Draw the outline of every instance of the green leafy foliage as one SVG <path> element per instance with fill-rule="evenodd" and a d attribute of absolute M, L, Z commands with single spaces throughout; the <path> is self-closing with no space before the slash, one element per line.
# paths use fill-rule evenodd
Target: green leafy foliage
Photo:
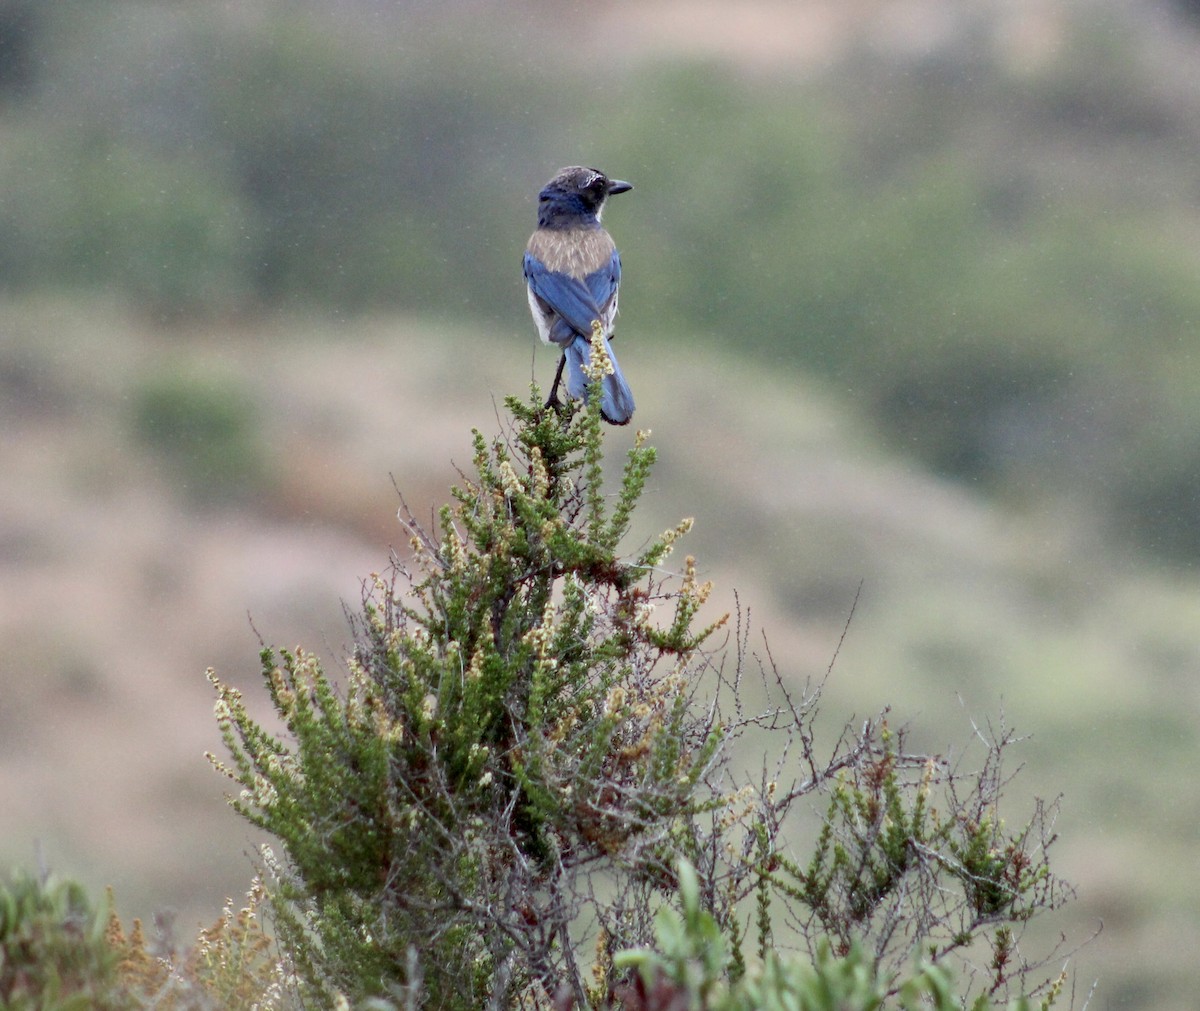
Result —
<path fill-rule="evenodd" d="M 560 980 L 576 978 L 570 931 L 586 908 L 610 938 L 622 939 L 628 892 L 671 883 L 671 841 L 680 824 L 711 802 L 699 788 L 723 736 L 709 713 L 693 713 L 689 672 L 713 627 L 692 624 L 708 592 L 689 563 L 678 587 L 664 592 L 656 568 L 688 526 L 686 522 L 654 539 L 630 562 L 616 552 L 654 455 L 638 436 L 611 504 L 602 490 L 600 412 L 571 405 L 562 415 L 537 405 L 507 402 L 517 424 L 507 436 L 490 442 L 475 433 L 473 467 L 442 512 L 437 537 L 410 521 L 416 574 L 399 569 L 368 587 L 344 692 L 338 689 L 308 652 L 263 651 L 263 673 L 290 740 L 282 741 L 250 717 L 238 691 L 219 682 L 218 716 L 232 764 L 217 763 L 243 790 L 232 802 L 238 811 L 282 841 L 286 860 L 267 859 L 276 924 L 308 989 L 322 998 L 398 994 L 418 986 L 437 1007 L 478 1007 L 488 996 L 554 990 Z M 620 869 L 633 883 L 607 900 L 589 889 L 591 876 Z M 654 604 L 664 598 L 675 613 L 657 625 Z M 420 953 L 419 978 L 410 975 L 408 951 Z"/>
<path fill-rule="evenodd" d="M 772 883 L 793 906 L 792 913 L 821 939 L 842 956 L 861 944 L 871 955 L 892 987 L 909 952 L 917 947 L 934 965 L 982 947 L 989 954 L 986 978 L 979 982 L 987 995 L 1004 991 L 1015 978 L 1029 986 L 1030 962 L 1016 958 L 1014 936 L 1036 914 L 1059 907 L 1073 895 L 1071 888 L 1051 873 L 1048 850 L 1053 843 L 1054 808 L 1038 803 L 1030 820 L 1011 833 L 999 817 L 1002 751 L 1013 738 L 1004 736 L 990 745 L 982 770 L 967 778 L 935 759 L 908 756 L 885 722 L 881 729 L 879 750 L 839 774 L 813 854 L 804 868 L 780 853 L 771 862 Z M 919 777 L 904 776 L 905 765 Z"/>
<path fill-rule="evenodd" d="M 93 907 L 81 885 L 75 882 L 17 872 L 0 882 L 0 1005 L 11 1011 L 116 1011 L 134 1006 L 120 988 L 117 973 L 119 954 L 106 940 L 106 915 Z"/>
<path fill-rule="evenodd" d="M 278 1011 L 295 1006 L 284 983 L 290 963 L 264 931 L 258 913 L 265 894 L 259 881 L 252 883 L 245 905 L 236 911 L 229 902 L 216 922 L 201 932 L 193 945 L 180 947 L 172 935 L 169 916 L 160 916 L 152 939 L 147 937 L 138 919 L 127 933 L 113 909 L 110 892 L 107 911 L 94 905 L 78 882 L 17 872 L 0 882 L 0 1006 L 7 1011 L 132 1011 L 143 1007 L 168 1011 Z"/>
<path fill-rule="evenodd" d="M 747 973 L 730 973 L 733 966 L 729 944 L 713 917 L 701 909 L 699 882 L 694 869 L 684 860 L 678 867 L 681 913 L 669 908 L 661 909 L 656 920 L 653 948 L 623 951 L 613 959 L 618 968 L 632 970 L 632 976 L 619 994 L 624 1011 L 736 1011 L 875 1011 L 887 1007 L 941 1011 L 962 1011 L 963 1005 L 946 970 L 925 958 L 907 969 L 898 980 L 882 981 L 875 963 L 856 942 L 843 954 L 835 955 L 827 943 L 822 943 L 813 960 L 771 952 Z M 1062 990 L 1060 977 L 1038 1009 L 1048 1011 Z M 1024 997 L 1009 1001 L 1006 1011 L 1030 1011 L 1032 1004 Z M 972 1011 L 987 1011 L 995 1005 L 982 996 L 970 1004 Z"/>
<path fill-rule="evenodd" d="M 587 406 L 543 407 L 536 387 L 529 404 L 508 400 L 512 424 L 494 440 L 475 432 L 472 463 L 430 532 L 406 512 L 413 560 L 371 580 L 354 623 L 356 645 L 340 685 L 308 651 L 263 649 L 261 671 L 284 733 L 256 721 L 239 692 L 210 673 L 228 759 L 209 758 L 241 788 L 230 802 L 245 818 L 280 841 L 283 853 L 263 847 L 264 894 L 304 1001 L 387 1000 L 440 1008 L 537 1005 L 651 1008 L 662 979 L 696 1006 L 719 1007 L 732 986 L 771 1007 L 781 993 L 831 986 L 855 1007 L 930 993 L 944 966 L 977 964 L 980 949 L 988 955 L 988 973 L 969 972 L 959 997 L 979 1000 L 1051 992 L 1055 982 L 1035 978 L 1048 963 L 1015 956 L 1023 925 L 1070 895 L 1046 862 L 1052 815 L 1040 806 L 1023 829 L 1010 833 L 999 820 L 1002 754 L 1015 740 L 1005 733 L 990 744 L 982 770 L 969 776 L 936 756 L 912 755 L 882 717 L 843 732 L 827 760 L 817 759 L 814 726 L 819 686 L 798 699 L 771 666 L 759 672 L 783 700 L 760 713 L 742 710 L 748 627 L 738 615 L 733 669 L 705 645 L 724 623 L 699 620 L 709 592 L 690 557 L 677 577 L 661 568 L 688 520 L 622 557 L 619 548 L 655 456 L 639 432 L 612 489 L 605 485 L 598 387 Z M 783 829 L 802 799 L 825 796 L 828 811 L 812 858 L 805 864 L 789 856 Z M 753 785 L 729 763 L 732 742 L 766 731 L 778 764 Z M 778 946 L 785 935 L 807 947 L 810 965 L 779 962 Z M 602 345 L 594 343 L 595 379 L 604 367 Z M 925 959 L 916 977 L 909 968 L 915 950 Z M 753 922 L 757 959 L 745 949 Z"/>

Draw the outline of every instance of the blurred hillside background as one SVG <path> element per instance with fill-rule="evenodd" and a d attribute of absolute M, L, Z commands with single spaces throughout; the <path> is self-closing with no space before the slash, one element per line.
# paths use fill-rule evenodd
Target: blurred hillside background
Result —
<path fill-rule="evenodd" d="M 502 396 L 551 380 L 554 356 L 535 349 L 518 267 L 540 186 L 561 164 L 590 163 L 636 184 L 607 214 L 625 261 L 619 353 L 661 457 L 639 519 L 643 534 L 696 516 L 691 545 L 722 609 L 748 605 L 782 670 L 798 683 L 825 674 L 861 583 L 861 598 L 825 693 L 829 727 L 887 705 L 927 748 L 968 747 L 972 721 L 1004 720 L 1030 735 L 1007 818 L 1020 819 L 1031 796 L 1063 794 L 1058 863 L 1080 893 L 1041 936 L 1096 939 L 1071 960 L 1091 1008 L 1193 1009 L 1200 984 L 1200 744 L 1200 5 L 1182 0 L 888 0 L 500 2 L 0 0 L 0 864 L 45 862 L 98 888 L 112 882 L 125 915 L 173 907 L 185 938 L 247 886 L 257 837 L 228 813 L 203 751 L 218 748 L 205 667 L 257 697 L 257 639 L 342 656 L 360 581 L 407 547 L 392 478 L 419 516 L 441 502 L 470 453 L 469 428 L 496 432 Z M 609 443 L 620 458 L 633 433 L 613 429 Z"/>

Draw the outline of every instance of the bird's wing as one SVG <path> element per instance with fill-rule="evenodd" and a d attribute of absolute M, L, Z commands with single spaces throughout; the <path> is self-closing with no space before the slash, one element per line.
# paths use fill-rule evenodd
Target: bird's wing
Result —
<path fill-rule="evenodd" d="M 621 274 L 621 264 L 619 254 L 614 248 L 609 261 L 604 267 L 588 275 L 586 282 L 587 287 L 602 315 L 606 330 L 611 328 L 612 317 L 615 313 L 615 305 Z"/>
<path fill-rule="evenodd" d="M 543 303 L 569 325 L 573 331 L 585 337 L 590 335 L 592 321 L 603 320 L 604 315 L 593 292 L 591 282 L 595 274 L 589 276 L 587 284 L 567 274 L 549 270 L 532 254 L 526 253 L 524 259 L 524 273 L 531 292 Z"/>

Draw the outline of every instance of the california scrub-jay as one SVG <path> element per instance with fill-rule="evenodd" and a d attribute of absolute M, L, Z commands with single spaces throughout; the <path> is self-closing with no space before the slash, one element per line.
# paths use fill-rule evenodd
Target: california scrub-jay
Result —
<path fill-rule="evenodd" d="M 614 372 L 602 378 L 601 416 L 612 425 L 628 424 L 635 410 L 632 394 L 610 346 L 617 307 L 621 265 L 615 242 L 599 222 L 608 196 L 632 190 L 631 183 L 610 179 L 596 169 L 578 166 L 561 169 L 539 193 L 538 227 L 529 240 L 523 262 L 530 309 L 542 341 L 563 349 L 548 404 L 557 403 L 557 389 L 565 367 L 567 393 L 574 399 L 585 399 L 589 382 L 583 368 L 589 364 L 593 320 L 601 323 L 606 351 Z"/>

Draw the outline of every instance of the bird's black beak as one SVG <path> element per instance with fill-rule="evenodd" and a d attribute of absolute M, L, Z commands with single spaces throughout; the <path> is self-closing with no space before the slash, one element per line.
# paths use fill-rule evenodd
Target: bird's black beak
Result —
<path fill-rule="evenodd" d="M 607 191 L 608 195 L 612 195 L 626 192 L 633 189 L 633 185 L 628 182 L 620 180 L 609 180 L 607 187 Z"/>

